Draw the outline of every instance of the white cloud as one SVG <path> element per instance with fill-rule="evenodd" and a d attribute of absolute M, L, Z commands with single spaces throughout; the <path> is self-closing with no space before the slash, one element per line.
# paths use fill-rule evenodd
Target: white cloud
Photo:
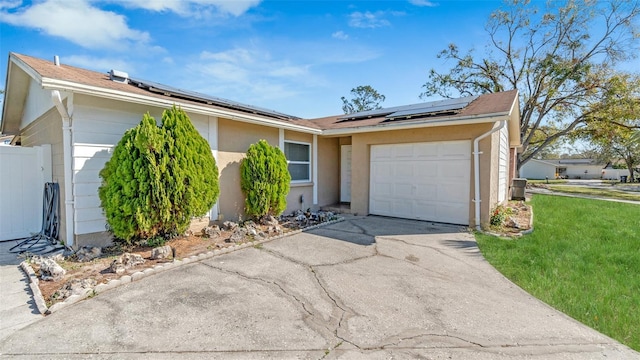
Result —
<path fill-rule="evenodd" d="M 127 24 L 125 16 L 109 11 L 105 11 L 92 6 L 85 0 L 46 0 L 23 7 L 13 7 L 11 12 L 5 11 L 0 12 L 0 21 L 13 25 L 38 29 L 48 35 L 64 38 L 85 48 L 96 49 L 108 48 L 112 49 L 129 50 L 133 45 L 146 47 L 150 37 L 148 33 L 130 28 Z"/>
<path fill-rule="evenodd" d="M 438 6 L 438 4 L 428 0 L 409 0 L 410 3 L 417 6 L 424 7 L 433 7 Z"/>
<path fill-rule="evenodd" d="M 350 14 L 349 24 L 351 27 L 362 28 L 376 28 L 381 27 L 390 26 L 390 22 L 388 20 L 384 19 L 385 13 L 381 11 L 378 11 L 374 13 L 367 11 L 363 13 L 358 11 L 357 11 Z"/>
<path fill-rule="evenodd" d="M 257 100 L 279 99 L 293 96 L 298 93 L 299 88 L 314 82 L 314 77 L 310 72 L 310 65 L 294 64 L 286 60 L 274 60 L 269 52 L 254 49 L 242 48 L 235 48 L 229 50 L 218 52 L 203 51 L 197 60 L 191 63 L 187 68 L 194 74 L 194 78 L 199 79 L 198 91 L 215 94 L 220 94 L 220 96 L 246 102 Z"/>
<path fill-rule="evenodd" d="M 62 56 L 60 60 L 62 63 L 84 68 L 95 70 L 101 72 L 106 72 L 112 69 L 128 72 L 130 75 L 135 71 L 135 67 L 130 63 L 122 59 L 98 57 L 79 55 L 72 55 L 70 56 Z"/>
<path fill-rule="evenodd" d="M 243 14 L 253 7 L 257 6 L 262 0 L 105 0 L 114 3 L 118 3 L 130 8 L 139 8 L 154 11 L 161 12 L 165 11 L 172 12 L 184 17 L 207 17 L 216 13 L 225 15 L 229 14 L 237 17 Z"/>
<path fill-rule="evenodd" d="M 332 37 L 338 39 L 342 40 L 346 40 L 350 37 L 347 34 L 342 31 L 337 31 L 332 34 Z"/>

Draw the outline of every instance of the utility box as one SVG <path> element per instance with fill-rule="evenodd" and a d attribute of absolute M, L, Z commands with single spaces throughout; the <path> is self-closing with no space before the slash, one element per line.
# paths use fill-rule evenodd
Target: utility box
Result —
<path fill-rule="evenodd" d="M 525 200 L 525 191 L 526 187 L 527 179 L 523 178 L 515 178 L 512 180 L 511 193 L 511 199 L 514 200 Z"/>

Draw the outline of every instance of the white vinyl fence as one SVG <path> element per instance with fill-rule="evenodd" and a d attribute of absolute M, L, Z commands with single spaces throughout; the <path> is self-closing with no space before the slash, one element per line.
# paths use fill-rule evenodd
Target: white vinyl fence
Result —
<path fill-rule="evenodd" d="M 51 145 L 46 145 L 33 147 L 0 146 L 0 241 L 23 238 L 40 231 L 42 219 L 43 195 L 45 182 L 50 182 L 52 177 L 51 156 Z"/>

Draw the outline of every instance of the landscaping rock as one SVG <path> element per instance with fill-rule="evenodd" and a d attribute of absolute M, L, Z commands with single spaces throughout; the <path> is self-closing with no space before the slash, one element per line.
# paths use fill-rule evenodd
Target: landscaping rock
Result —
<path fill-rule="evenodd" d="M 267 229 L 269 233 L 269 234 L 273 234 L 282 235 L 284 232 L 283 228 L 278 223 L 277 225 L 271 226 Z"/>
<path fill-rule="evenodd" d="M 208 226 L 202 229 L 202 232 L 203 236 L 208 236 L 206 237 L 212 238 L 219 237 L 221 234 L 221 230 L 218 225 L 214 225 L 212 226 Z"/>
<path fill-rule="evenodd" d="M 514 218 L 510 217 L 508 217 L 505 221 L 504 226 L 507 227 L 511 228 L 520 229 L 520 225 L 518 223 Z"/>
<path fill-rule="evenodd" d="M 125 272 L 125 270 L 140 264 L 142 264 L 146 261 L 140 255 L 136 254 L 125 253 L 117 258 L 111 263 L 110 267 L 110 271 L 117 274 L 121 274 Z"/>
<path fill-rule="evenodd" d="M 56 262 L 55 258 L 62 260 L 62 256 L 50 257 L 35 256 L 30 260 L 36 264 L 40 267 L 40 279 L 47 281 L 57 281 L 61 279 L 67 272 Z"/>
<path fill-rule="evenodd" d="M 166 246 L 157 247 L 151 250 L 151 259 L 154 260 L 167 258 L 172 254 L 172 250 L 170 246 L 168 245 L 164 245 Z"/>
<path fill-rule="evenodd" d="M 279 225 L 279 223 L 278 219 L 277 219 L 271 215 L 266 215 L 268 216 L 264 216 L 261 220 L 261 224 L 263 225 L 274 226 Z"/>
<path fill-rule="evenodd" d="M 247 229 L 238 227 L 234 231 L 231 235 L 230 238 L 226 240 L 227 242 L 240 243 L 244 241 L 247 234 Z"/>
<path fill-rule="evenodd" d="M 75 255 L 76 255 L 77 261 L 82 262 L 88 262 L 92 260 L 101 256 L 102 252 L 100 247 L 92 247 L 86 246 L 88 247 L 83 247 L 77 251 Z"/>
<path fill-rule="evenodd" d="M 223 224 L 223 229 L 228 231 L 232 231 L 236 229 L 238 226 L 238 224 L 234 222 L 230 221 L 225 221 Z"/>
<path fill-rule="evenodd" d="M 62 288 L 56 291 L 52 297 L 57 300 L 63 300 L 68 298 L 73 295 L 77 295 L 82 296 L 89 290 L 93 289 L 97 284 L 96 280 L 92 279 L 72 279 L 65 283 Z"/>

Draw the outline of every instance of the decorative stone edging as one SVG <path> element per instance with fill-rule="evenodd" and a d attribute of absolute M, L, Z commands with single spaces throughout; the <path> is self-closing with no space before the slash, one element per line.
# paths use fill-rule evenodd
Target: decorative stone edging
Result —
<path fill-rule="evenodd" d="M 514 234 L 507 235 L 502 233 L 498 233 L 490 231 L 486 231 L 482 230 L 480 232 L 484 234 L 505 238 L 505 237 L 510 238 L 517 238 L 530 234 L 534 231 L 533 222 L 534 217 L 533 208 L 529 205 L 531 215 L 529 221 L 529 228 L 527 229 Z"/>
<path fill-rule="evenodd" d="M 87 289 L 83 295 L 71 295 L 63 301 L 55 303 L 51 307 L 47 307 L 45 300 L 38 286 L 39 280 L 32 267 L 27 261 L 23 261 L 20 265 L 29 278 L 29 285 L 33 295 L 33 298 L 39 312 L 44 315 L 48 315 L 61 309 L 85 299 L 99 294 L 125 284 L 174 268 L 190 263 L 200 261 L 231 252 L 297 234 L 306 231 L 344 221 L 344 217 L 340 217 L 335 220 L 325 222 L 302 229 L 291 231 L 284 234 L 266 238 L 261 240 L 236 244 L 222 249 L 218 249 L 190 256 L 181 260 L 175 260 L 172 262 L 156 264 L 152 267 L 115 279 L 110 280 L 106 283 L 97 284 L 93 289 Z"/>

